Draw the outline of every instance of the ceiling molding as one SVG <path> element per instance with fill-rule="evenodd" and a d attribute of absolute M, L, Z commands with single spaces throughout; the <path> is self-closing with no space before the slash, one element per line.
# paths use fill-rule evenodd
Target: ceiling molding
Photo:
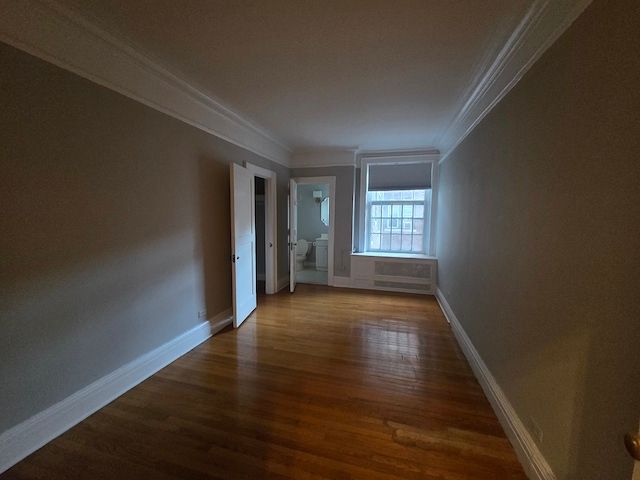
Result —
<path fill-rule="evenodd" d="M 229 142 L 288 167 L 291 154 L 290 149 L 282 142 L 222 104 L 217 100 L 195 88 L 185 81 L 139 52 L 130 45 L 115 37 L 85 18 L 51 0 L 22 0 L 18 2 L 3 2 L 0 14 L 0 40 L 17 48 L 74 73 Z"/>
<path fill-rule="evenodd" d="M 348 166 L 354 167 L 356 163 L 356 157 L 357 147 L 352 148 L 323 148 L 294 151 L 291 158 L 291 168 L 318 168 L 325 167 Z"/>
<path fill-rule="evenodd" d="M 455 149 L 518 82 L 531 67 L 588 6 L 592 0 L 535 0 L 507 41 L 496 53 L 494 61 L 489 66 L 484 66 L 476 76 L 476 84 L 469 89 L 469 94 L 462 107 L 436 143 L 442 152 L 440 163 L 444 162 Z"/>

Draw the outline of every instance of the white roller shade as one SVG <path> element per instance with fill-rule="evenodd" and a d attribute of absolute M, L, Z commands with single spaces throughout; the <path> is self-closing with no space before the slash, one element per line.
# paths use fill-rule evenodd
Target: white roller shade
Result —
<path fill-rule="evenodd" d="M 374 191 L 403 190 L 410 190 L 427 189 L 431 188 L 431 163 L 408 163 L 406 164 L 377 164 L 369 165 L 368 180 L 368 191 Z"/>

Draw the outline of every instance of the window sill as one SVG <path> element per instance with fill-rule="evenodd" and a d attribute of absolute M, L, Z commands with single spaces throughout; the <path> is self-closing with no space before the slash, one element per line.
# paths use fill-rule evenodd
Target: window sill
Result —
<path fill-rule="evenodd" d="M 355 252 L 351 253 L 352 256 L 363 257 L 390 258 L 406 259 L 427 260 L 437 260 L 437 257 L 431 256 L 424 254 L 397 253 L 378 252 Z"/>

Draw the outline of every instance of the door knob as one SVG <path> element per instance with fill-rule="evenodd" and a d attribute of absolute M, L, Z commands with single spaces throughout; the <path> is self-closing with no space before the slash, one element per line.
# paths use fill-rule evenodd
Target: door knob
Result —
<path fill-rule="evenodd" d="M 627 433 L 624 438 L 625 445 L 628 452 L 635 460 L 640 461 L 640 436 L 636 434 Z"/>

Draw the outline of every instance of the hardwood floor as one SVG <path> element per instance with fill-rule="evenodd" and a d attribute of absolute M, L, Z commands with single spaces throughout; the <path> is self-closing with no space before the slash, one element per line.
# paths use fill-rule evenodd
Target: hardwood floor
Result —
<path fill-rule="evenodd" d="M 307 479 L 526 479 L 507 439 L 463 356 L 434 298 L 299 285 L 296 293 L 260 297 L 258 308 L 239 330 L 225 330 L 164 369 L 6 472 L 1 479 Z"/>

